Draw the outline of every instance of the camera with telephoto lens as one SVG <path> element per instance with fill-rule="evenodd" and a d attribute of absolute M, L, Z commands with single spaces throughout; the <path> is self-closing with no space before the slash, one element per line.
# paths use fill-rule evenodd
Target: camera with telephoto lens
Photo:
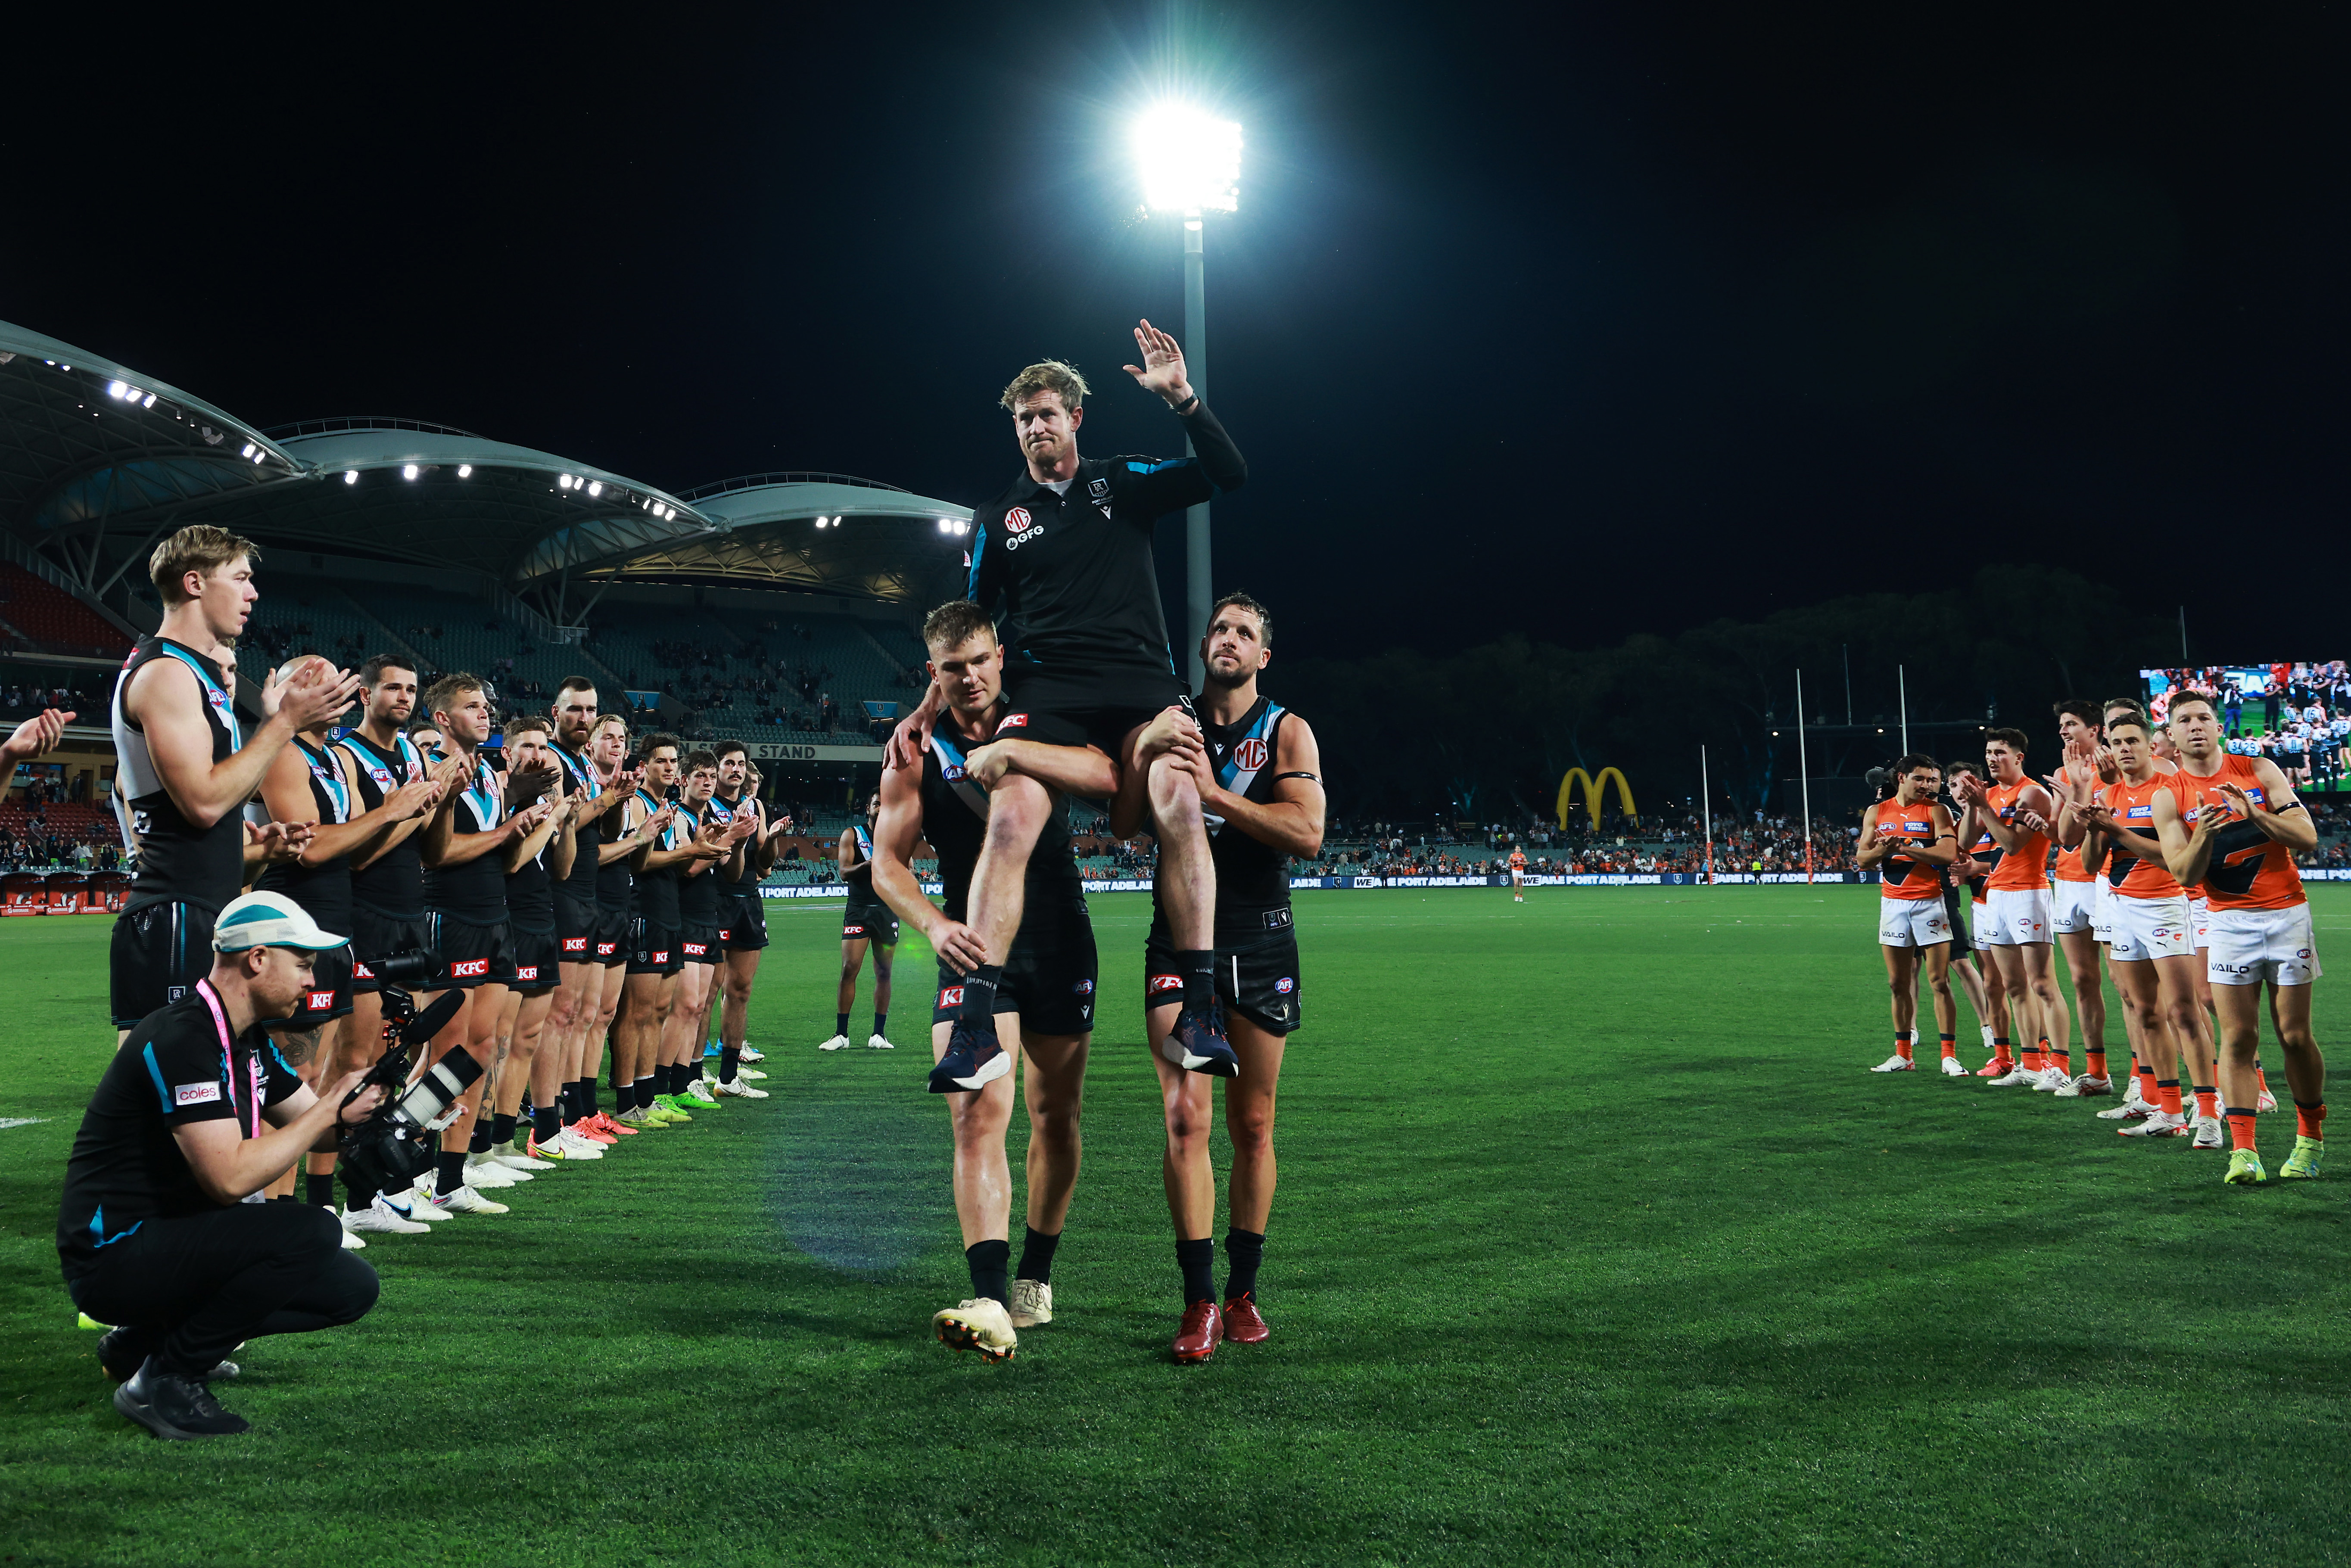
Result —
<path fill-rule="evenodd" d="M 408 991 L 396 982 L 420 983 L 431 977 L 439 966 L 431 954 L 413 950 L 371 965 L 379 980 L 386 1038 L 386 1051 L 343 1103 L 346 1107 L 371 1084 L 385 1088 L 386 1100 L 359 1124 L 341 1127 L 337 1148 L 356 1191 L 402 1192 L 433 1166 L 438 1150 L 438 1134 L 455 1118 L 459 1096 L 482 1075 L 483 1066 L 459 1046 L 409 1083 L 417 1055 L 464 1006 L 465 993 L 452 988 L 420 1013 Z"/>

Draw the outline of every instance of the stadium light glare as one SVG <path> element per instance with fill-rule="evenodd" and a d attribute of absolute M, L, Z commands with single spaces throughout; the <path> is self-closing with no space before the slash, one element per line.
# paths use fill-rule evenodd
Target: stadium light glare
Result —
<path fill-rule="evenodd" d="M 252 457 L 255 448 L 253 444 L 248 442 L 242 446 L 240 456 L 248 458 Z"/>
<path fill-rule="evenodd" d="M 1146 110 L 1134 123 L 1131 140 L 1141 174 L 1145 204 L 1154 210 L 1182 212 L 1194 218 L 1206 211 L 1236 212 L 1242 139 L 1238 123 L 1219 120 L 1193 105 L 1165 101 Z"/>
<path fill-rule="evenodd" d="M 123 397 L 127 390 L 125 383 L 120 381 L 116 381 L 110 383 L 108 390 L 108 394 L 111 399 L 120 400 Z"/>
<path fill-rule="evenodd" d="M 357 470 L 346 470 L 343 476 L 343 479 L 346 485 L 354 485 L 358 482 L 359 476 Z"/>
<path fill-rule="evenodd" d="M 404 479 L 412 481 L 415 480 L 419 477 L 420 472 L 419 466 L 413 463 L 403 465 L 402 474 Z"/>
<path fill-rule="evenodd" d="M 470 478 L 473 469 L 470 464 L 460 465 L 457 470 L 457 476 L 462 479 Z"/>
<path fill-rule="evenodd" d="M 588 486 L 588 492 L 590 497 L 601 497 L 602 490 L 601 481 L 591 481 Z"/>
<path fill-rule="evenodd" d="M 156 401 L 156 393 L 149 392 L 141 400 L 141 407 L 152 408 Z"/>

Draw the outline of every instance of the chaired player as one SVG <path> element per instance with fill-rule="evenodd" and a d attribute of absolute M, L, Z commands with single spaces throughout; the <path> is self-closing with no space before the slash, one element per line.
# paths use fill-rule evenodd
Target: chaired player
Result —
<path fill-rule="evenodd" d="M 836 858 L 848 893 L 841 930 L 841 960 L 837 996 L 836 1032 L 818 1048 L 827 1051 L 841 1051 L 852 1043 L 847 1034 L 858 979 L 868 948 L 872 949 L 875 969 L 874 1026 L 867 1046 L 877 1051 L 894 1049 L 885 1035 L 894 953 L 900 934 L 900 922 L 872 887 L 872 841 L 868 825 L 878 820 L 879 791 L 866 802 L 866 821 L 843 829 L 836 845 Z"/>
<path fill-rule="evenodd" d="M 1957 1012 L 1949 976 L 1952 935 L 1940 872 L 1959 859 L 1956 827 L 1940 800 L 1941 770 L 1932 757 L 1912 753 L 1896 762 L 1896 795 L 1867 809 L 1855 862 L 1860 869 L 1881 868 L 1879 938 L 1890 984 L 1895 1053 L 1871 1071 L 1913 1071 L 1919 972 L 1922 968 L 1932 995 L 1940 1048 L 1940 1071 L 1946 1076 L 1965 1077 L 1956 1048 Z"/>
<path fill-rule="evenodd" d="M 2106 723 L 2106 747 L 2117 774 L 2114 783 L 2098 788 L 2090 773 L 2070 771 L 2064 776 L 2069 793 L 2061 802 L 2059 837 L 2080 846 L 2085 862 L 2101 866 L 2110 888 L 2110 963 L 2118 989 L 2131 999 L 2146 1062 L 2156 1072 L 2157 1111 L 2136 1124 L 2119 1129 L 2121 1136 L 2193 1136 L 2194 1147 L 2219 1149 L 2221 1127 L 2210 1101 L 2211 1050 L 2192 986 L 2193 942 L 2187 896 L 2171 874 L 2155 825 L 2155 799 L 2170 796 L 2171 783 L 2153 758 L 2148 721 L 2137 714 L 2119 714 Z M 2192 1120 L 2185 1112 L 2177 1063 L 2190 1062 L 2199 1109 Z"/>
<path fill-rule="evenodd" d="M 186 996 L 210 968 L 213 923 L 220 908 L 241 894 L 246 878 L 247 836 L 242 810 L 283 748 L 298 734 L 330 721 L 347 707 L 360 681 L 323 661 L 305 664 L 287 684 L 266 683 L 259 698 L 267 719 L 247 740 L 223 672 L 258 594 L 251 582 L 258 550 L 250 541 L 217 528 L 197 525 L 179 529 L 152 552 L 149 574 L 164 607 L 157 632 L 139 640 L 116 681 L 110 719 L 120 773 L 116 794 L 140 851 L 128 900 L 113 928 L 110 963 L 110 1001 L 118 1048 L 132 1024 Z"/>
<path fill-rule="evenodd" d="M 1088 385 L 1071 366 L 1049 361 L 1022 370 L 1001 395 L 1027 466 L 1009 489 L 976 513 L 968 597 L 1005 617 L 1008 712 L 1000 722 L 1007 736 L 1041 743 L 992 790 L 987 840 L 976 873 L 970 920 L 987 953 L 966 983 L 958 1030 L 931 1084 L 937 1092 L 978 1087 L 1010 1066 L 992 1032 L 992 993 L 1021 917 L 1024 863 L 1060 793 L 1095 775 L 1086 749 L 1130 768 L 1139 733 L 1162 710 L 1184 700 L 1163 616 L 1151 538 L 1158 517 L 1243 485 L 1249 471 L 1240 453 L 1189 383 L 1179 345 L 1144 320 L 1134 330 L 1142 364 L 1123 367 L 1140 386 L 1164 399 L 1180 418 L 1196 457 L 1081 459 L 1076 445 Z M 1147 790 L 1185 989 L 1175 1029 L 1188 1069 L 1231 1077 L 1238 1062 L 1216 1021 L 1211 929 L 1216 892 L 1205 823 L 1192 772 L 1165 756 L 1148 764 Z M 891 737 L 886 766 L 911 768 L 946 694 L 935 685 Z"/>
<path fill-rule="evenodd" d="M 1964 776 L 1955 789 L 1965 813 L 1959 833 L 1963 841 L 1980 831 L 1990 837 L 2001 854 L 1987 878 L 1986 908 L 1977 933 L 1991 953 L 2006 992 L 2020 1046 L 2021 1063 L 2005 1075 L 1988 1080 L 1991 1086 L 2059 1087 L 2048 1079 L 2050 1042 L 2068 1033 L 2052 968 L 2049 896 L 2045 869 L 2049 842 L 2047 825 L 2056 808 L 2046 789 L 2023 773 L 2026 737 L 2019 730 L 2002 727 L 1987 733 L 1985 758 L 1990 780 Z"/>
<path fill-rule="evenodd" d="M 1097 982 L 1096 949 L 1062 806 L 1057 806 L 1027 861 L 1022 925 L 1002 953 L 1001 979 L 986 996 L 999 1039 L 1008 1036 L 1026 1064 L 1026 1095 L 1029 1116 L 1025 1238 L 1018 1275 L 1009 1278 L 1009 1181 L 1005 1139 L 1013 1102 L 1014 1079 L 1001 1071 L 948 1100 L 954 1136 L 953 1186 L 971 1283 L 971 1296 L 934 1316 L 934 1332 L 942 1343 L 997 1362 L 1016 1354 L 1019 1328 L 1049 1322 L 1053 1315 L 1050 1274 L 1080 1169 L 1080 1112 Z M 946 691 L 948 706 L 929 738 L 920 768 L 884 769 L 870 862 L 875 891 L 889 908 L 920 930 L 937 956 L 939 988 L 931 1030 L 935 1058 L 947 1055 L 970 980 L 990 951 L 965 916 L 996 801 L 974 768 L 1003 716 L 1001 647 L 986 612 L 969 601 L 951 601 L 932 611 L 922 628 L 935 689 Z M 925 838 L 937 856 L 946 904 L 942 909 L 925 897 L 911 868 L 913 851 Z M 1095 777 L 1075 780 L 1096 793 L 1111 793 L 1117 780 L 1108 758 L 1094 755 Z M 1018 752 L 1030 745 L 1015 740 L 987 754 L 999 780 Z"/>
<path fill-rule="evenodd" d="M 2168 794 L 2154 801 L 2154 818 L 2171 872 L 2185 885 L 2202 884 L 2209 906 L 2209 975 L 2221 1033 L 2220 1084 L 2232 1148 L 2226 1181 L 2249 1186 L 2268 1179 L 2255 1144 L 2255 1072 L 2262 989 L 2266 985 L 2296 1112 L 2295 1147 L 2278 1171 L 2281 1178 L 2304 1179 L 2318 1176 L 2323 1153 L 2325 1062 L 2311 1027 L 2311 990 L 2320 973 L 2309 906 L 2294 855 L 2315 849 L 2316 827 L 2275 764 L 2265 758 L 2235 756 L 2223 750 L 2218 710 L 2204 692 L 2183 691 L 2172 695 L 2168 720 L 2179 763 Z"/>
<path fill-rule="evenodd" d="M 1182 1364 L 1207 1361 L 1221 1342 L 1259 1343 L 1270 1336 L 1256 1295 L 1277 1173 L 1273 1138 L 1277 1090 L 1286 1039 L 1301 1023 L 1301 970 L 1290 890 L 1289 860 L 1320 852 L 1326 810 L 1317 741 L 1304 719 L 1260 695 L 1257 679 L 1270 661 L 1270 612 L 1249 595 L 1230 592 L 1217 602 L 1200 648 L 1206 680 L 1196 718 L 1172 709 L 1146 727 L 1136 747 L 1139 760 L 1165 757 L 1188 772 L 1207 816 L 1215 870 L 1214 947 L 1216 1000 L 1239 1062 L 1224 1105 L 1233 1160 L 1226 1245 L 1228 1272 L 1220 1309 L 1213 1282 L 1216 1190 L 1208 1145 L 1213 1118 L 1211 1077 L 1187 1070 L 1173 1031 L 1184 986 L 1162 876 L 1155 882 L 1155 917 L 1146 943 L 1144 1006 L 1167 1134 L 1163 1168 L 1186 1303 L 1171 1352 Z M 1123 777 L 1111 823 L 1115 836 L 1129 837 L 1147 814 L 1144 778 L 1139 768 Z"/>

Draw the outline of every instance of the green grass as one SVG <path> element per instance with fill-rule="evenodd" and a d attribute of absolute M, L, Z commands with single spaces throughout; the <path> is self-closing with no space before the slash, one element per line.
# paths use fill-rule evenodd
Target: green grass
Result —
<path fill-rule="evenodd" d="M 0 1549 L 19 1563 L 420 1563 L 1822 1562 L 2313 1563 L 2335 1558 L 2351 1479 L 2349 1164 L 2326 1182 L 2239 1191 L 2219 1182 L 2222 1155 L 2120 1141 L 2084 1106 L 1928 1076 L 1870 1077 L 1887 1033 L 1870 888 L 1541 890 L 1520 907 L 1497 889 L 1306 894 L 1299 905 L 1308 1026 L 1290 1049 L 1263 1301 L 1276 1337 L 1186 1369 L 1166 1360 L 1179 1294 L 1158 1180 L 1157 1107 L 1136 1009 L 1144 898 L 1095 900 L 1106 966 L 1083 1178 L 1054 1277 L 1062 1316 L 999 1367 L 938 1348 L 925 1319 L 967 1290 L 948 1199 L 946 1112 L 922 1090 L 923 1052 L 825 1054 L 838 906 L 780 904 L 754 1023 L 778 1092 L 510 1193 L 517 1212 L 372 1245 L 382 1303 L 350 1331 L 256 1343 L 227 1397 L 257 1430 L 214 1444 L 157 1444 L 119 1418 L 58 1281 L 52 1241 L 58 1176 L 85 1092 L 105 1059 L 103 919 L 0 923 L 0 1115 L 46 1119 L 0 1132 L 0 1291 L 8 1420 L 0 1429 Z M 893 1033 L 918 1042 L 928 957 L 908 943 Z M 2314 886 L 2322 943 L 2342 954 L 2351 891 Z M 2262 1138 L 2273 1170 L 2293 1129 L 2270 1117 Z"/>

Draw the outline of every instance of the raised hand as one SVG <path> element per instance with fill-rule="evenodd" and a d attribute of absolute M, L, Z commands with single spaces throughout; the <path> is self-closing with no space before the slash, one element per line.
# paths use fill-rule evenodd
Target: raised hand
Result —
<path fill-rule="evenodd" d="M 923 753 L 928 749 L 938 710 L 934 705 L 937 699 L 937 687 L 934 685 L 925 702 L 899 723 L 885 744 L 884 766 L 893 770 L 919 766 Z"/>
<path fill-rule="evenodd" d="M 509 804 L 517 810 L 528 805 L 559 787 L 560 768 L 550 759 L 543 765 L 522 770 L 510 770 L 507 775 L 507 793 Z"/>
<path fill-rule="evenodd" d="M 36 758 L 54 748 L 60 742 L 65 726 L 78 717 L 78 712 L 50 708 L 19 724 L 0 746 L 0 762 L 12 763 L 16 760 Z"/>
<path fill-rule="evenodd" d="M 1154 327 L 1147 319 L 1142 319 L 1134 333 L 1143 365 L 1128 364 L 1122 367 L 1143 387 L 1159 395 L 1172 406 L 1180 405 L 1193 396 L 1181 348 L 1172 336 Z"/>
<path fill-rule="evenodd" d="M 402 785 L 386 799 L 385 807 L 392 820 L 398 822 L 418 815 L 437 802 L 442 791 L 437 782 L 430 778 L 421 778 Z"/>

